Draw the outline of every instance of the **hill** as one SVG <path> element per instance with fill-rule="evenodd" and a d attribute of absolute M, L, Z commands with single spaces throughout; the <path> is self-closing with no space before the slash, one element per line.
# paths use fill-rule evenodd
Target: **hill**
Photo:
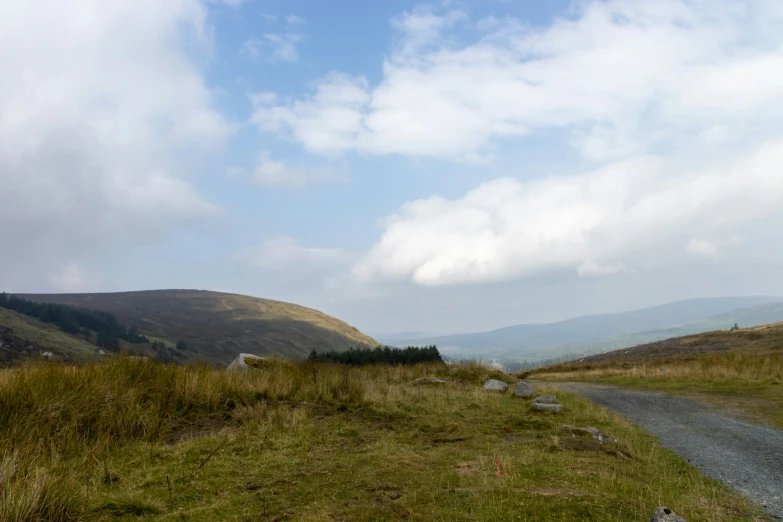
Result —
<path fill-rule="evenodd" d="M 315 310 L 293 304 L 241 295 L 197 290 L 155 290 L 134 292 L 75 294 L 23 294 L 19 296 L 35 301 L 59 303 L 112 312 L 122 324 L 138 327 L 139 332 L 149 337 L 175 342 L 181 339 L 197 353 L 192 357 L 214 364 L 227 364 L 239 353 L 272 354 L 303 358 L 313 351 L 340 351 L 355 347 L 375 347 L 379 343 L 344 322 Z"/>
<path fill-rule="evenodd" d="M 400 345 L 436 344 L 447 356 L 463 358 L 480 357 L 506 363 L 527 360 L 540 360 L 571 354 L 581 354 L 631 346 L 672 337 L 730 327 L 737 322 L 745 327 L 783 320 L 783 299 L 775 297 L 727 297 L 684 300 L 645 309 L 620 313 L 586 316 L 545 324 L 522 324 L 480 333 L 451 335 L 413 339 L 401 339 L 398 335 L 379 339 L 389 344 Z"/>
<path fill-rule="evenodd" d="M 64 333 L 56 327 L 7 309 L 0 308 L 0 366 L 19 361 L 39 359 L 42 352 L 50 352 L 63 359 L 78 362 L 87 362 L 97 358 L 97 347 L 86 342 L 78 337 Z"/>
<path fill-rule="evenodd" d="M 560 381 L 567 380 L 596 382 L 669 391 L 679 393 L 696 393 L 705 395 L 703 399 L 730 409 L 734 413 L 783 428 L 783 322 L 743 329 L 721 330 L 675 338 L 580 358 L 577 360 L 536 369 L 529 373 L 539 379 Z"/>

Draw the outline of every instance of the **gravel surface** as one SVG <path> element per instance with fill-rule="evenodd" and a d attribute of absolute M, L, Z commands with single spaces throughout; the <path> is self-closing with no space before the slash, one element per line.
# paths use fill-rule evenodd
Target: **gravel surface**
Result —
<path fill-rule="evenodd" d="M 581 383 L 561 383 L 539 382 L 540 385 L 552 386 L 587 397 L 596 403 L 620 413 L 642 427 L 658 436 L 662 445 L 674 451 L 708 476 L 722 481 L 765 509 L 771 515 L 783 520 L 783 430 L 751 424 L 720 413 L 709 407 L 690 400 L 657 392 L 631 390 L 610 386 Z"/>

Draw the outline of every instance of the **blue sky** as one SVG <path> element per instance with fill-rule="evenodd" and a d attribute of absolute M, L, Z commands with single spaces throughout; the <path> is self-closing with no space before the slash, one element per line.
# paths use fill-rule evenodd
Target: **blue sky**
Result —
<path fill-rule="evenodd" d="M 680 298 L 750 294 L 783 294 L 783 250 L 774 239 L 783 221 L 783 73 L 783 12 L 776 1 L 635 0 L 414 2 L 226 0 L 59 0 L 35 6 L 0 0 L 0 67 L 8 73 L 0 82 L 0 287 L 10 291 L 114 291 L 170 287 L 215 289 L 297 302 L 336 315 L 371 333 L 414 330 L 461 332 L 646 306 Z"/>

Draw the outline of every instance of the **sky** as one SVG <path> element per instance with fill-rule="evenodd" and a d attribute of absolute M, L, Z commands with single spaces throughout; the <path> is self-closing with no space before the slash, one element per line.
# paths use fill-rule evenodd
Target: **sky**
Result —
<path fill-rule="evenodd" d="M 172 288 L 210 289 L 288 301 L 323 310 L 373 334 L 405 332 L 456 333 L 644 307 L 692 297 L 783 294 L 783 4 L 776 0 L 437 1 L 293 0 L 0 0 L 0 288 L 10 292 L 93 292 Z"/>

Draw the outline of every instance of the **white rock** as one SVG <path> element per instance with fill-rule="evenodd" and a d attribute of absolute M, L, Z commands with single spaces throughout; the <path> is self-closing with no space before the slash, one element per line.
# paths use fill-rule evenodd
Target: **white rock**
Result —
<path fill-rule="evenodd" d="M 247 371 L 250 367 L 246 364 L 246 359 L 253 360 L 260 360 L 265 358 L 252 354 L 241 353 L 228 365 L 227 370 L 230 371 Z"/>

